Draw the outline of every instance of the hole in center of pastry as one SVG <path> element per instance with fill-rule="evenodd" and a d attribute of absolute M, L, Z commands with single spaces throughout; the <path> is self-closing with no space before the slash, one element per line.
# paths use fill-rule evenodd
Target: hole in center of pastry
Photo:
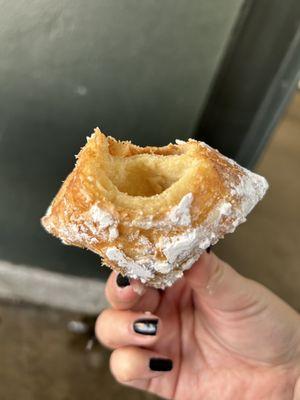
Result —
<path fill-rule="evenodd" d="M 132 196 L 141 196 L 148 197 L 162 193 L 164 191 L 174 184 L 184 173 L 187 168 L 180 159 L 180 156 L 170 156 L 148 155 L 145 154 L 123 159 L 115 159 L 113 163 L 115 167 L 109 170 L 109 177 L 112 182 L 118 189 L 120 191 Z"/>

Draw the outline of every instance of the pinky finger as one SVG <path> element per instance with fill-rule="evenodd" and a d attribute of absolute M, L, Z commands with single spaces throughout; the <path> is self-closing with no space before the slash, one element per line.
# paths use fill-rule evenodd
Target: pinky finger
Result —
<path fill-rule="evenodd" d="M 110 368 L 113 375 L 118 382 L 146 390 L 148 386 L 148 380 L 163 375 L 169 375 L 173 368 L 173 361 L 167 358 L 154 352 L 136 347 L 128 347 L 130 346 L 117 349 L 112 353 L 110 360 Z"/>

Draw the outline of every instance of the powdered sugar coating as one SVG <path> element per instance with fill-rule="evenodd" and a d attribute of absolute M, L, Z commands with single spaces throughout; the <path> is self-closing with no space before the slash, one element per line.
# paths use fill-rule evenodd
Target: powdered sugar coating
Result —
<path fill-rule="evenodd" d="M 68 223 L 63 222 L 59 224 L 59 236 L 64 244 L 68 244 L 77 243 L 85 246 L 90 245 L 94 245 L 98 243 L 98 238 L 112 242 L 119 237 L 118 222 L 110 213 L 104 210 L 97 204 L 93 204 L 89 210 L 77 217 L 72 215 Z M 51 226 L 49 226 L 49 230 L 51 231 Z"/>
<path fill-rule="evenodd" d="M 266 192 L 269 186 L 265 178 L 248 170 L 243 168 L 244 175 L 240 181 L 239 185 L 231 189 L 231 194 L 236 195 L 242 199 L 241 205 L 242 209 L 241 211 L 245 216 L 250 213 L 256 204 L 262 199 Z"/>
<path fill-rule="evenodd" d="M 119 237 L 119 233 L 118 229 L 115 225 L 108 227 L 108 239 L 109 241 L 113 241 L 117 239 Z"/>
<path fill-rule="evenodd" d="M 128 276 L 132 278 L 137 278 L 144 282 L 148 280 L 153 277 L 153 271 L 147 267 L 149 265 L 145 265 L 141 262 L 136 262 L 125 255 L 123 251 L 122 251 L 116 247 L 107 248 L 105 253 L 108 259 L 116 263 L 120 267 L 124 268 Z"/>
<path fill-rule="evenodd" d="M 111 214 L 104 210 L 96 204 L 94 204 L 90 209 L 88 213 L 91 220 L 99 229 L 104 229 L 115 224 L 115 221 Z"/>
<path fill-rule="evenodd" d="M 94 237 L 89 234 L 87 229 L 84 227 L 80 227 L 76 224 L 74 223 L 70 223 L 64 226 L 63 224 L 59 229 L 59 232 L 62 242 L 67 245 L 70 245 L 74 243 L 83 244 L 90 244 L 92 245 L 98 243 L 98 240 Z"/>
<path fill-rule="evenodd" d="M 154 272 L 159 272 L 161 276 L 155 278 L 154 287 L 163 288 L 170 286 L 178 279 L 182 276 L 182 271 L 189 269 L 206 249 L 217 242 L 226 233 L 233 232 L 237 226 L 246 220 L 246 216 L 252 209 L 258 201 L 262 199 L 268 187 L 267 181 L 262 177 L 244 169 L 244 175 L 240 175 L 240 182 L 231 189 L 235 201 L 239 201 L 239 207 L 224 199 L 220 201 L 210 213 L 205 220 L 200 226 L 192 227 L 187 227 L 183 233 L 171 236 L 167 233 L 161 236 L 159 242 L 155 244 L 156 248 L 162 252 L 165 257 L 165 261 L 160 260 L 153 258 L 153 256 L 138 258 L 134 260 L 130 259 L 123 253 L 126 258 L 126 273 L 130 277 L 137 277 L 146 282 L 152 279 Z M 170 215 L 178 215 L 174 223 L 180 224 L 183 219 L 176 213 L 180 210 L 181 215 L 190 215 L 190 209 L 192 202 L 192 194 L 190 193 L 184 196 L 180 203 L 169 212 L 168 216 L 164 221 L 164 225 L 168 219 L 170 225 L 171 220 Z M 144 272 L 145 267 L 152 272 L 148 278 L 140 276 L 137 269 L 138 264 Z M 154 226 L 148 220 L 148 225 L 143 225 L 149 228 Z M 106 253 L 107 257 L 109 258 L 110 253 Z"/>
<path fill-rule="evenodd" d="M 136 279 L 140 279 L 144 283 L 153 278 L 156 271 L 162 274 L 168 274 L 173 268 L 172 264 L 166 261 L 160 261 L 151 256 L 146 257 L 142 257 L 136 260 L 134 260 L 126 255 L 124 251 L 119 249 L 115 246 L 107 248 L 105 254 L 107 258 L 111 261 L 115 262 L 119 267 L 124 268 L 128 277 Z"/>
<path fill-rule="evenodd" d="M 145 282 L 152 279 L 156 271 L 161 274 L 159 281 L 156 280 L 155 287 L 164 288 L 173 284 L 173 282 L 183 275 L 181 271 L 190 268 L 200 255 L 214 241 L 216 237 L 214 232 L 220 221 L 223 216 L 228 214 L 228 210 L 231 209 L 226 202 L 221 202 L 217 208 L 210 214 L 204 224 L 196 228 L 188 228 L 184 233 L 170 237 L 164 235 L 156 246 L 166 257 L 165 261 L 159 260 L 152 256 L 137 258 L 134 260 L 126 256 L 125 252 L 120 250 L 115 247 L 107 249 L 106 254 L 109 260 L 117 263 L 120 267 L 125 268 L 127 275 L 132 278 L 138 278 Z M 147 277 L 145 275 L 145 269 L 152 273 Z"/>
<path fill-rule="evenodd" d="M 173 224 L 179 226 L 188 226 L 191 224 L 191 220 L 190 209 L 193 199 L 193 194 L 191 193 L 187 193 L 181 200 L 178 205 L 172 208 L 167 217 L 171 222 Z"/>

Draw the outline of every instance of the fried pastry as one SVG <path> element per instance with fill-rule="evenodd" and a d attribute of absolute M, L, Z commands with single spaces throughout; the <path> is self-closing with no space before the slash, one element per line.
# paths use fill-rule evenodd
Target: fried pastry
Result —
<path fill-rule="evenodd" d="M 128 141 L 121 142 L 106 136 L 97 128 L 80 151 L 75 168 L 67 178 L 42 219 L 42 223 L 46 230 L 67 244 L 86 248 L 100 255 L 107 266 L 131 278 L 135 278 L 150 286 L 164 288 L 171 285 L 183 275 L 183 271 L 189 269 L 202 253 L 226 234 L 234 231 L 239 224 L 245 221 L 247 215 L 264 195 L 268 187 L 267 181 L 262 177 L 242 167 L 202 142 L 190 139 L 186 142 L 179 140 L 164 147 L 139 147 Z"/>

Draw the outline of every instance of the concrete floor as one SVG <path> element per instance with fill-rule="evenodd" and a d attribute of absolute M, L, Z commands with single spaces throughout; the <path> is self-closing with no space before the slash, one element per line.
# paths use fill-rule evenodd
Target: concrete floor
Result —
<path fill-rule="evenodd" d="M 155 397 L 123 387 L 114 381 L 109 371 L 108 366 L 109 353 L 96 343 L 90 351 L 85 348 L 93 334 L 93 321 L 89 322 L 90 327 L 89 331 L 83 334 L 73 333 L 68 330 L 68 325 L 71 320 L 77 320 L 79 316 L 69 313 L 31 306 L 4 304 L 0 304 L 0 400 L 114 400 L 120 398 L 134 400 L 141 400 L 154 399 Z"/>
<path fill-rule="evenodd" d="M 67 328 L 69 321 L 81 317 L 74 314 L 30 306 L 1 303 L 0 311 L 0 400 L 77 400 L 81 399 L 98 400 L 107 400 L 119 398 L 135 400 L 142 399 L 154 399 L 155 397 L 123 387 L 114 382 L 108 370 L 108 352 L 96 344 L 91 351 L 86 351 L 86 345 L 92 334 L 93 321 L 89 322 L 90 330 L 83 334 L 73 334 Z M 244 274 L 263 283 L 277 293 L 298 310 L 300 310 L 300 270 L 299 259 L 300 237 L 299 231 L 300 221 L 299 205 L 300 193 L 299 177 L 300 173 L 300 96 L 298 92 L 277 129 L 258 166 L 257 171 L 267 177 L 270 184 L 270 189 L 265 199 L 252 213 L 247 223 L 241 226 L 234 235 L 229 235 L 214 249 L 218 254 L 228 261 Z"/>

